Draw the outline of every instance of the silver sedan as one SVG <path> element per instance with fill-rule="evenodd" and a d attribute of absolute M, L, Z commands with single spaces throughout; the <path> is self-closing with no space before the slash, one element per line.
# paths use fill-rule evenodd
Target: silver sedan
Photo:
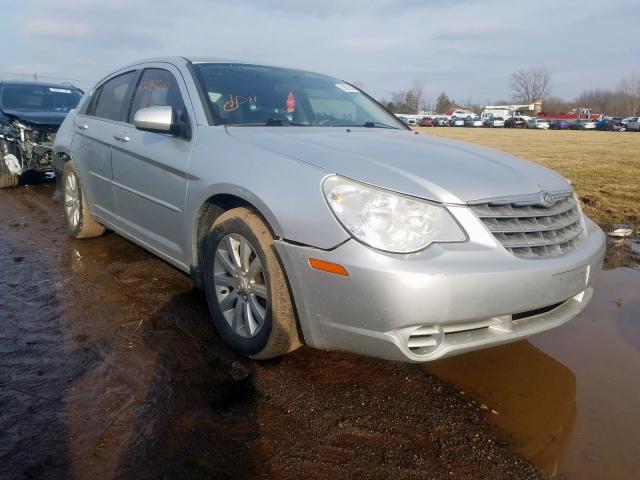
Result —
<path fill-rule="evenodd" d="M 561 176 L 540 166 L 492 150 L 414 133 L 358 87 L 336 78 L 299 70 L 209 59 L 180 57 L 147 60 L 121 68 L 99 82 L 66 118 L 55 140 L 55 166 L 63 188 L 64 210 L 71 234 L 77 238 L 98 237 L 108 228 L 138 244 L 188 274 L 205 293 L 214 323 L 223 340 L 235 351 L 259 360 L 284 354 L 304 344 L 323 349 L 338 349 L 391 359 L 420 362 L 515 340 L 562 324 L 579 314 L 593 296 L 592 281 L 602 266 L 604 235 L 584 214 L 570 184 Z"/>

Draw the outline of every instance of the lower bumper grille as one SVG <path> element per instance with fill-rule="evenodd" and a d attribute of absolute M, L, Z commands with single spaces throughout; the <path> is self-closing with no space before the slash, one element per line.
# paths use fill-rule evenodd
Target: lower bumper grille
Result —
<path fill-rule="evenodd" d="M 471 333 L 493 328 L 504 331 L 511 330 L 510 324 L 516 325 L 524 321 L 552 312 L 567 303 L 568 300 L 565 301 L 527 311 L 519 312 L 508 315 L 481 320 L 455 324 L 435 325 L 427 325 L 415 328 L 409 335 L 407 341 L 407 346 L 411 352 L 417 355 L 426 355 L 432 353 L 445 341 L 455 341 L 454 338 L 462 338 Z"/>
<path fill-rule="evenodd" d="M 541 258 L 561 255 L 574 249 L 584 235 L 585 230 L 577 199 L 571 191 L 552 194 L 539 194 L 516 198 L 495 199 L 470 205 L 475 213 L 505 249 L 519 258 Z"/>

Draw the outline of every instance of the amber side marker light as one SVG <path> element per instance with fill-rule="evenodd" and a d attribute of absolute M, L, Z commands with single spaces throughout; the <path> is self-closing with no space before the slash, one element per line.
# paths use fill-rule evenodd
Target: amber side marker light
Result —
<path fill-rule="evenodd" d="M 345 267 L 342 266 L 342 265 L 317 259 L 313 258 L 309 258 L 309 265 L 314 269 L 337 275 L 342 276 L 349 276 L 349 274 Z"/>

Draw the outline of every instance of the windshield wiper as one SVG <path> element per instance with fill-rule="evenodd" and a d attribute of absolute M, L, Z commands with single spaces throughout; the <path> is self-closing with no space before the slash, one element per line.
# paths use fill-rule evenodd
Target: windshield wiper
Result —
<path fill-rule="evenodd" d="M 264 125 L 269 126 L 283 126 L 289 124 L 288 120 L 286 123 L 281 119 L 279 119 L 269 118 L 265 123 Z"/>
<path fill-rule="evenodd" d="M 276 119 L 269 119 L 265 122 L 257 122 L 235 123 L 221 123 L 229 127 L 247 127 L 270 126 L 310 126 L 307 124 L 302 124 L 290 122 L 286 120 Z"/>
<path fill-rule="evenodd" d="M 283 119 L 276 119 L 270 118 L 263 124 L 266 126 L 308 126 L 308 125 L 296 123 Z"/>
<path fill-rule="evenodd" d="M 371 121 L 367 121 L 362 125 L 363 127 L 372 128 L 383 128 L 394 129 L 398 129 L 398 128 L 381 122 Z"/>

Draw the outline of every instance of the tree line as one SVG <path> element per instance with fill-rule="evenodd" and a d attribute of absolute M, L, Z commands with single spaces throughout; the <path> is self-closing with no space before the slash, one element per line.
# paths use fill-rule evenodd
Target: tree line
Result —
<path fill-rule="evenodd" d="M 543 101 L 542 108 L 544 112 L 552 114 L 565 113 L 580 107 L 591 108 L 594 113 L 600 113 L 610 116 L 620 116 L 625 117 L 640 116 L 640 73 L 632 73 L 620 79 L 614 88 L 607 89 L 597 88 L 584 91 L 574 99 L 566 100 L 550 94 L 552 75 L 547 68 L 539 66 L 514 71 L 509 78 L 509 85 L 511 96 L 508 100 L 496 100 L 491 104 L 529 104 L 539 100 Z M 382 99 L 381 103 L 393 113 L 417 114 L 421 111 L 429 111 L 444 114 L 453 109 L 460 107 L 479 112 L 482 106 L 472 103 L 470 99 L 459 103 L 449 97 L 444 91 L 434 101 L 425 96 L 425 83 L 416 79 L 408 89 L 392 93 L 389 99 Z"/>

